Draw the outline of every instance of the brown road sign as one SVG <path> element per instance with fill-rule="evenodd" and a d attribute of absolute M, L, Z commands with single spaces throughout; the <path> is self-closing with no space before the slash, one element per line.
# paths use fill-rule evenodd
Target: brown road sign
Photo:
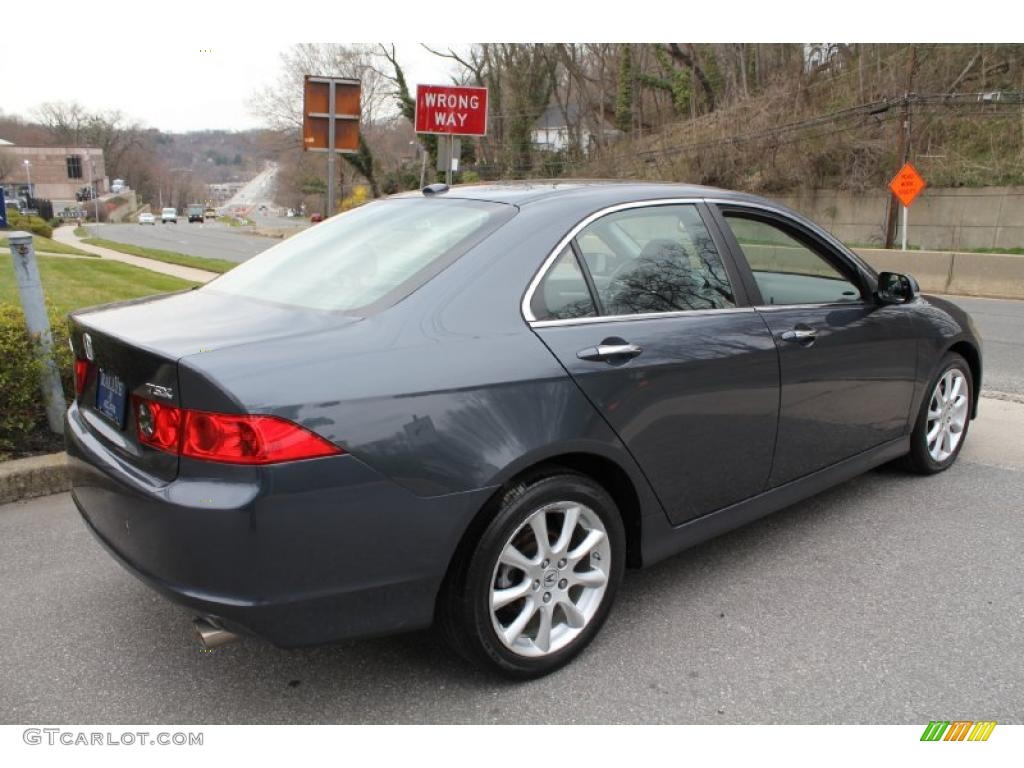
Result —
<path fill-rule="evenodd" d="M 304 93 L 303 148 L 310 151 L 328 151 L 331 116 L 331 89 L 334 88 L 334 96 L 335 150 L 342 152 L 358 152 L 360 108 L 360 81 L 355 79 L 305 76 Z"/>
<path fill-rule="evenodd" d="M 892 180 L 889 185 L 892 192 L 904 207 L 909 207 L 920 193 L 926 187 L 926 183 L 911 163 L 906 163 Z"/>

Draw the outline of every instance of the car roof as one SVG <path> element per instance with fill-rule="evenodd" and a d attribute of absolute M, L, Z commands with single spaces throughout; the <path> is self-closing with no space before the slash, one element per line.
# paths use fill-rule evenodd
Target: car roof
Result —
<path fill-rule="evenodd" d="M 547 200 L 590 197 L 615 198 L 622 202 L 627 202 L 666 198 L 709 198 L 733 200 L 740 202 L 751 202 L 776 206 L 772 201 L 745 193 L 692 184 L 622 180 L 568 179 L 564 180 L 539 180 L 507 181 L 477 184 L 455 185 L 446 191 L 435 192 L 431 197 L 467 199 L 504 203 L 520 206 Z M 399 198 L 421 197 L 425 194 L 421 190 L 416 190 L 393 196 Z"/>

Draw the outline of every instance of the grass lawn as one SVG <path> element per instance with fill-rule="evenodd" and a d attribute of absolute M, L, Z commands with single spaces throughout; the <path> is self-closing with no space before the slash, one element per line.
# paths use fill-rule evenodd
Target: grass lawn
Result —
<path fill-rule="evenodd" d="M 132 298 L 188 289 L 193 283 L 118 262 L 69 259 L 58 257 L 38 256 L 38 263 L 45 294 L 49 303 L 63 313 L 93 305 Z M 0 271 L 0 303 L 20 305 L 11 257 L 5 256 Z"/>
<path fill-rule="evenodd" d="M 227 224 L 234 227 L 249 226 L 253 226 L 254 222 L 246 218 L 244 219 L 240 219 L 230 216 L 221 216 L 216 219 L 217 222 Z"/>
<path fill-rule="evenodd" d="M 33 241 L 36 252 L 43 252 L 95 257 L 96 256 L 58 241 L 38 235 L 33 235 Z M 5 237 L 0 237 L 0 246 L 5 253 L 9 253 L 9 240 Z"/>
<path fill-rule="evenodd" d="M 136 246 L 94 237 L 89 237 L 82 239 L 85 243 L 159 261 L 220 273 L 224 273 L 237 266 L 236 262 L 218 259 L 194 256 L 171 251 Z"/>

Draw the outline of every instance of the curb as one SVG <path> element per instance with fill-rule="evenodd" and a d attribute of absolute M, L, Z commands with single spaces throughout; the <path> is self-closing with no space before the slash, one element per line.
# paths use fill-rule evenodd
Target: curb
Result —
<path fill-rule="evenodd" d="M 7 461 L 0 463 L 0 505 L 16 501 L 68 491 L 70 487 L 65 452 L 51 454 Z"/>

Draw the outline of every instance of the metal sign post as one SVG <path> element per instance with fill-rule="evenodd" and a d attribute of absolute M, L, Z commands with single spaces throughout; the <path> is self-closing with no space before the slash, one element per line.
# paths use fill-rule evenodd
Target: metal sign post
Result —
<path fill-rule="evenodd" d="M 54 358 L 52 337 L 31 233 L 16 230 L 8 235 L 16 279 L 28 331 L 35 342 L 37 357 L 42 365 L 40 382 L 50 429 L 57 434 L 63 434 L 63 421 L 65 405 L 59 372 Z"/>
<path fill-rule="evenodd" d="M 454 158 L 455 146 L 455 139 L 452 133 L 449 137 L 449 148 L 447 168 L 447 177 L 446 181 L 449 186 L 451 186 L 453 182 L 453 168 L 455 160 Z"/>
<path fill-rule="evenodd" d="M 336 83 L 332 80 L 329 85 L 328 134 L 328 174 L 327 197 L 327 217 L 333 215 L 336 205 L 335 200 L 336 172 L 335 168 L 336 148 Z"/>
<path fill-rule="evenodd" d="M 909 210 L 909 206 L 902 206 L 902 227 L 901 250 L 906 252 L 907 246 L 908 214 Z"/>

